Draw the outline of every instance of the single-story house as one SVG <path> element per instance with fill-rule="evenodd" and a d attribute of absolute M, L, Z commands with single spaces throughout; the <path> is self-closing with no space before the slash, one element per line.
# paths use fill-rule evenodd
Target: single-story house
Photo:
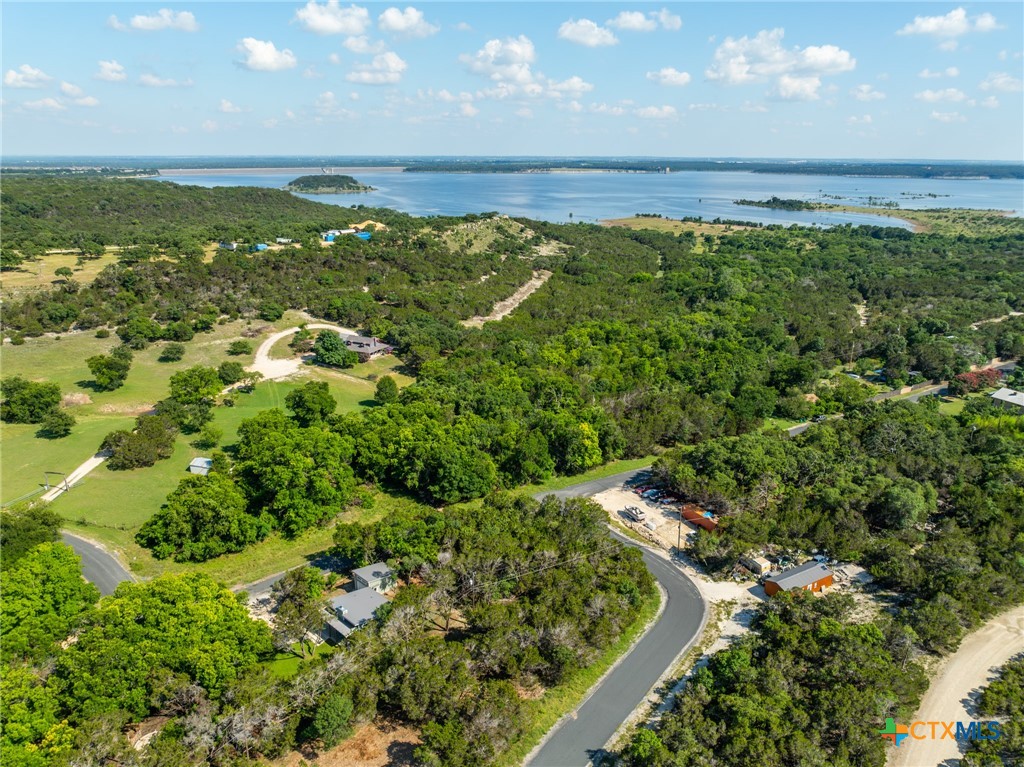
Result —
<path fill-rule="evenodd" d="M 219 248 L 234 251 L 238 249 L 238 243 L 233 241 L 229 242 L 225 241 L 219 242 Z"/>
<path fill-rule="evenodd" d="M 1004 409 L 1010 410 L 1020 414 L 1024 414 L 1024 392 L 1017 391 L 1006 387 L 1002 387 L 991 395 L 993 402 Z"/>
<path fill-rule="evenodd" d="M 771 567 L 771 563 L 766 558 L 758 556 L 748 557 L 740 557 L 739 563 L 755 575 L 761 575 L 770 571 Z"/>
<path fill-rule="evenodd" d="M 392 353 L 393 348 L 377 338 L 342 334 L 341 337 L 348 349 L 357 353 L 361 362 L 366 362 L 379 356 Z"/>
<path fill-rule="evenodd" d="M 213 461 L 210 458 L 198 457 L 191 461 L 187 469 L 188 473 L 206 476 L 209 472 L 211 470 Z"/>
<path fill-rule="evenodd" d="M 321 234 L 322 238 L 325 242 L 334 242 L 337 237 L 341 235 L 347 235 L 356 234 L 356 229 L 352 228 L 341 230 L 333 229 Z"/>
<path fill-rule="evenodd" d="M 388 602 L 384 596 L 373 589 L 365 588 L 340 595 L 331 599 L 331 608 L 334 616 L 326 622 L 322 632 L 323 639 L 335 644 L 369 621 L 373 619 L 376 610 Z"/>
<path fill-rule="evenodd" d="M 782 591 L 807 590 L 816 592 L 833 584 L 833 572 L 822 563 L 812 560 L 799 566 L 786 571 L 769 576 L 765 581 L 765 591 L 768 596 L 772 596 Z"/>
<path fill-rule="evenodd" d="M 351 574 L 355 590 L 361 590 L 368 589 L 382 593 L 387 591 L 395 585 L 396 579 L 392 570 L 382 561 L 353 570 Z"/>

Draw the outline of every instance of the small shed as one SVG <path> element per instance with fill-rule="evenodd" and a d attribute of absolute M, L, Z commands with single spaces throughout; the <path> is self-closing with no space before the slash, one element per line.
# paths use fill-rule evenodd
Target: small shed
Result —
<path fill-rule="evenodd" d="M 765 581 L 765 591 L 768 596 L 773 596 L 782 591 L 806 590 L 817 592 L 833 584 L 833 572 L 822 563 L 812 560 L 792 569 L 769 576 Z"/>
<path fill-rule="evenodd" d="M 770 571 L 771 567 L 771 563 L 766 558 L 758 556 L 748 557 L 745 556 L 740 558 L 739 563 L 753 574 L 757 575 L 761 575 Z"/>
<path fill-rule="evenodd" d="M 351 572 L 355 590 L 370 589 L 382 593 L 388 590 L 395 585 L 396 579 L 392 570 L 384 562 L 378 562 L 355 570 Z"/>
<path fill-rule="evenodd" d="M 204 476 L 208 475 L 213 463 L 212 459 L 203 457 L 197 457 L 190 462 L 187 471 L 190 473 Z"/>

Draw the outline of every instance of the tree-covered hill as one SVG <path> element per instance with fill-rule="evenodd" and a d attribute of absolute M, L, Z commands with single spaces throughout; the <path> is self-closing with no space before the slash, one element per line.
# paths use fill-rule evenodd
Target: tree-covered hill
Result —
<path fill-rule="evenodd" d="M 302 176 L 291 181 L 283 188 L 287 191 L 309 194 L 331 194 L 364 192 L 373 191 L 372 187 L 361 183 L 350 175 L 319 174 Z"/>

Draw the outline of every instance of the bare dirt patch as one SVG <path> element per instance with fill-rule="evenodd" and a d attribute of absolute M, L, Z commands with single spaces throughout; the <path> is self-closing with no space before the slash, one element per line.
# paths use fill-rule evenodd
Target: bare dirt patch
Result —
<path fill-rule="evenodd" d="M 69 393 L 63 395 L 61 399 L 61 406 L 66 407 L 91 404 L 92 402 L 91 398 L 88 394 L 82 393 Z"/>
<path fill-rule="evenodd" d="M 313 761 L 319 767 L 401 767 L 413 765 L 413 750 L 422 742 L 417 731 L 404 725 L 383 721 L 376 721 L 359 728 L 354 735 L 336 748 L 326 751 L 314 751 L 294 752 L 275 763 L 279 767 L 297 767 L 304 761 Z"/>
<path fill-rule="evenodd" d="M 153 409 L 153 405 L 149 404 L 129 403 L 124 404 L 106 404 L 99 407 L 98 412 L 105 414 L 134 415 L 141 415 L 147 413 Z"/>
<path fill-rule="evenodd" d="M 545 270 L 533 271 L 533 278 L 515 291 L 510 297 L 495 304 L 490 314 L 484 317 L 476 316 L 461 322 L 464 327 L 482 327 L 484 323 L 491 321 L 498 321 L 509 315 L 524 301 L 538 289 L 552 276 L 552 272 Z"/>

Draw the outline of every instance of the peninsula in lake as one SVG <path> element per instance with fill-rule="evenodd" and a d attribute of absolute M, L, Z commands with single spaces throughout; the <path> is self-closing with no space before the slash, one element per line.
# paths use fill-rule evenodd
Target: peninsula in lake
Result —
<path fill-rule="evenodd" d="M 295 179 L 283 188 L 287 191 L 308 194 L 324 194 L 359 193 L 375 191 L 373 187 L 361 183 L 353 177 L 346 175 L 320 174 L 322 175 L 306 175 Z"/>

